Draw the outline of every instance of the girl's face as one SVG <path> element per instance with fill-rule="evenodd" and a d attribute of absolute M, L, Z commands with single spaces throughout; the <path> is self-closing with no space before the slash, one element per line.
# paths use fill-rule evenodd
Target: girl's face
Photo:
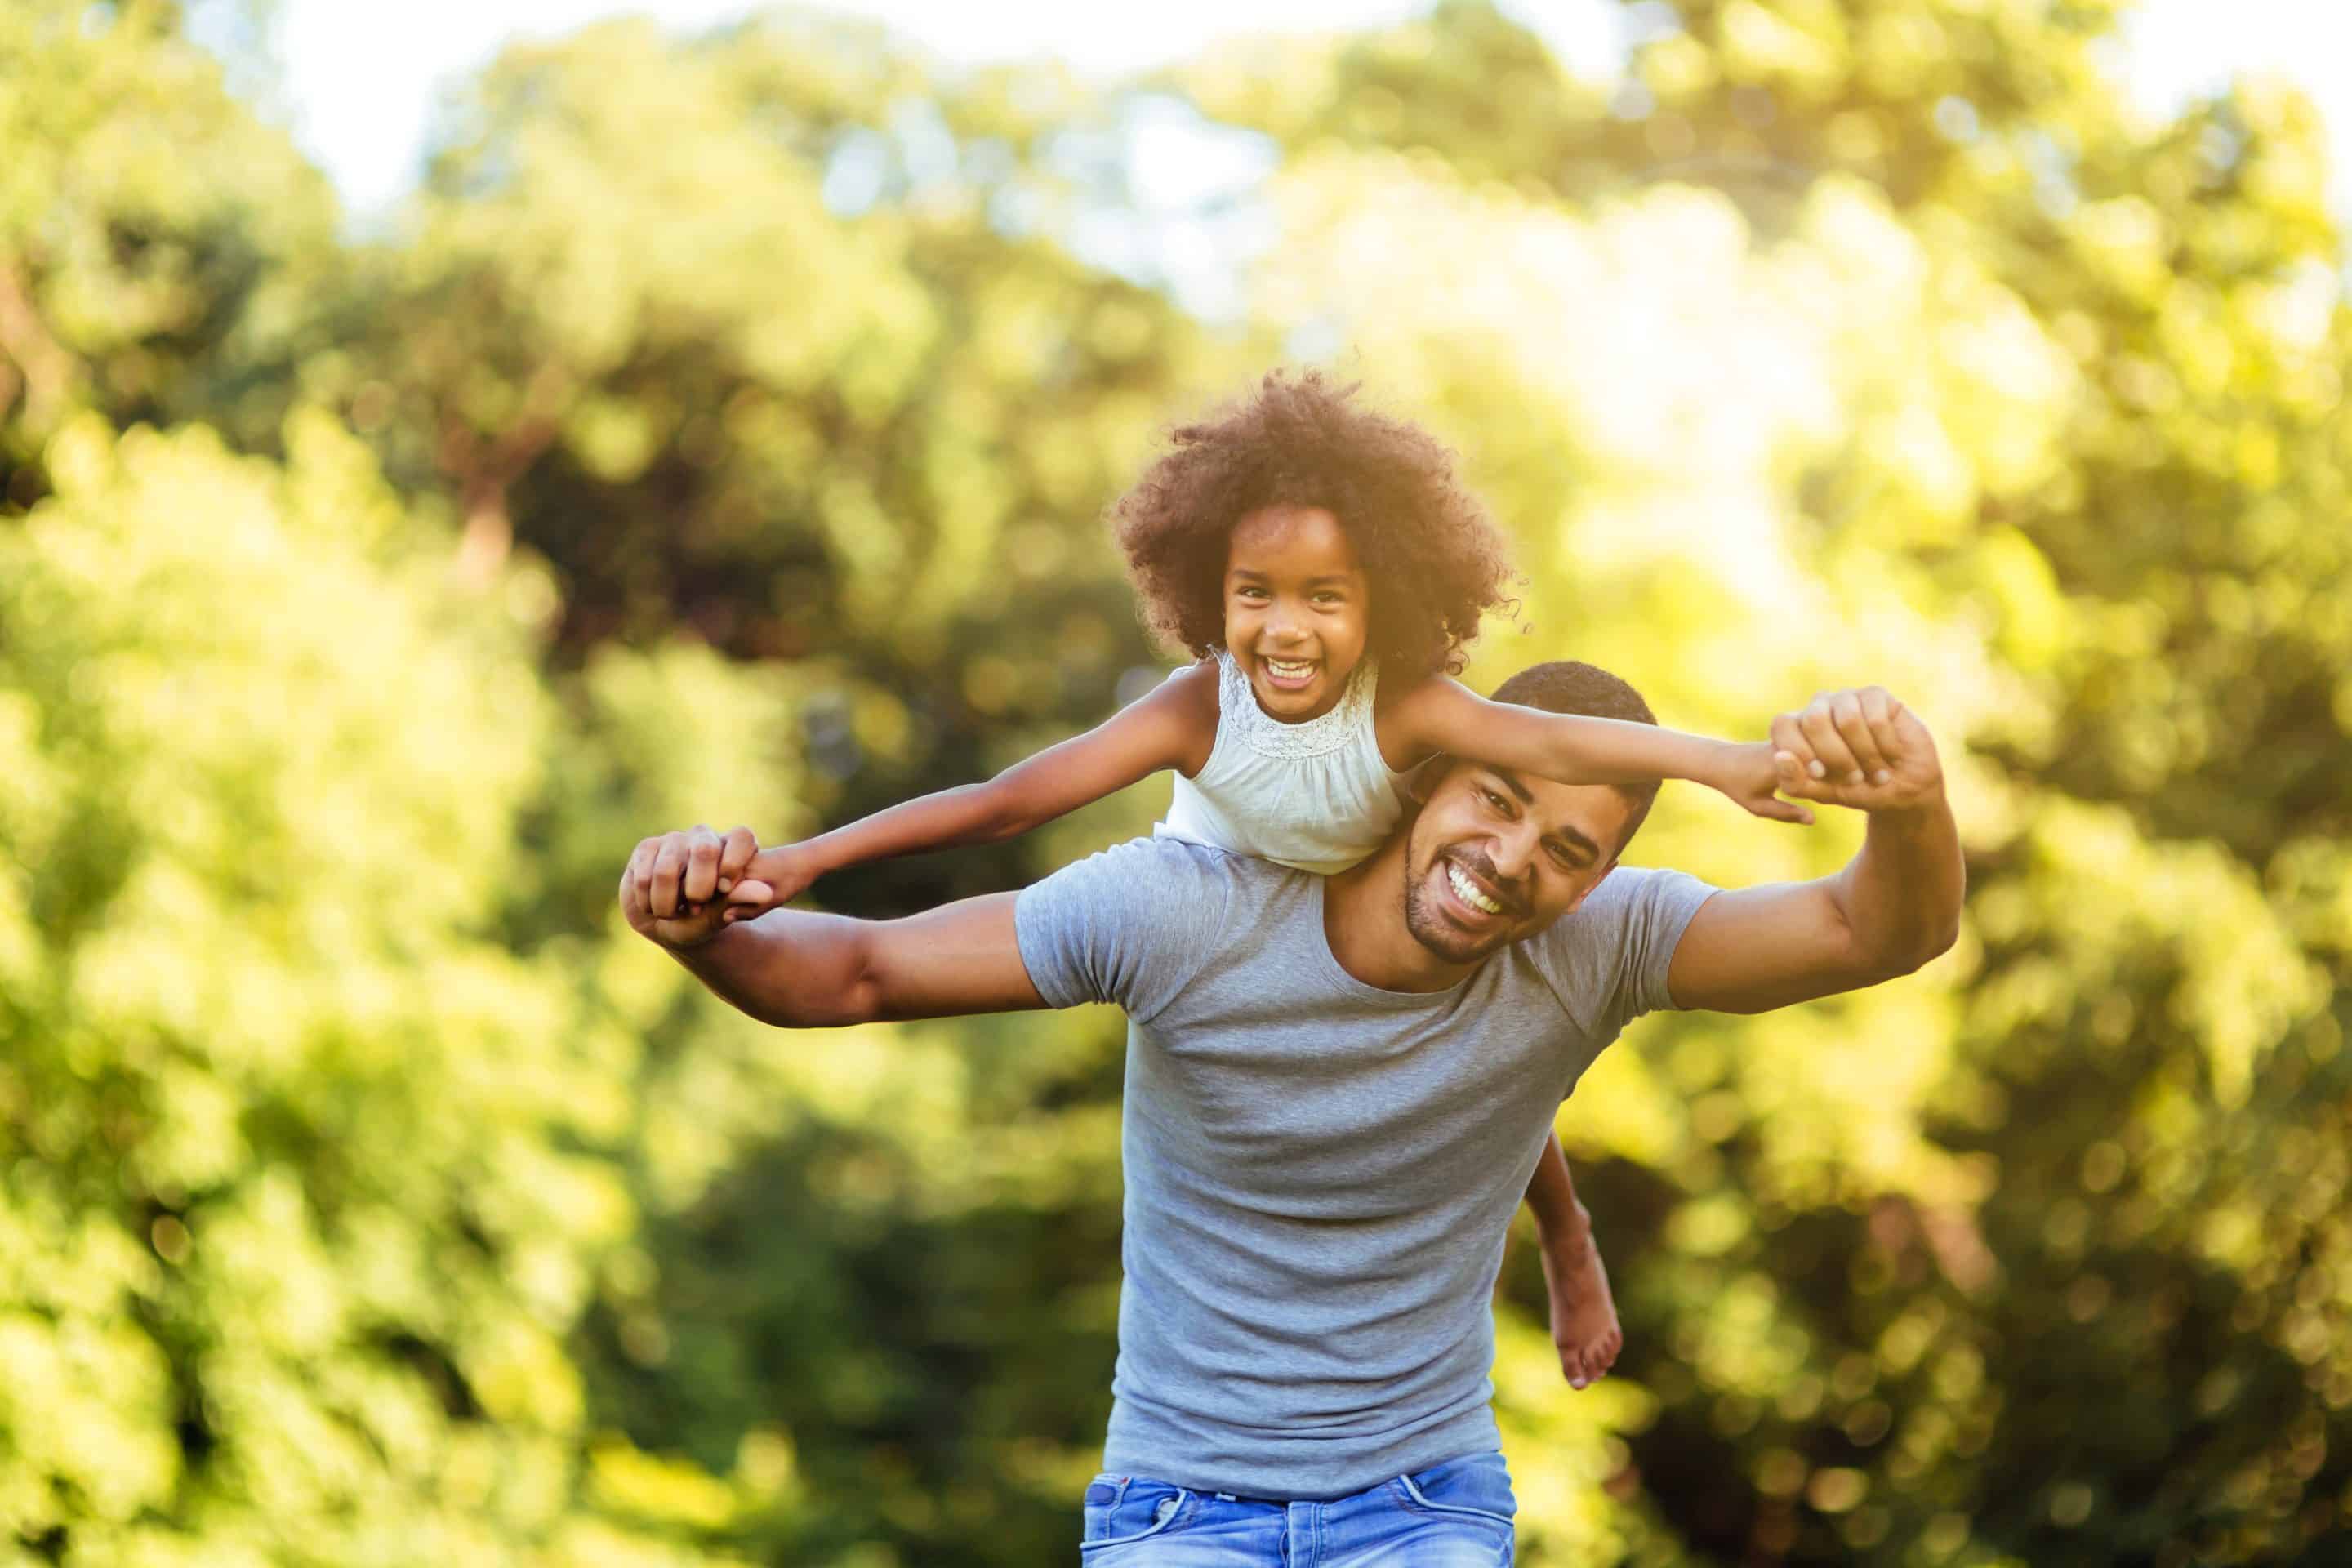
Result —
<path fill-rule="evenodd" d="M 1227 647 L 1267 714 L 1289 723 L 1318 717 L 1335 706 L 1365 650 L 1370 605 L 1367 581 L 1337 517 L 1321 508 L 1276 505 L 1244 515 L 1231 532 L 1224 584 L 1224 631 Z"/>

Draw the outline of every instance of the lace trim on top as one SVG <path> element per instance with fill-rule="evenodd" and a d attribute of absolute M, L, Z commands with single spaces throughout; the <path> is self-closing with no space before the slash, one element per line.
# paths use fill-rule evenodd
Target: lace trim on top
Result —
<path fill-rule="evenodd" d="M 1282 760 L 1328 755 L 1347 746 L 1370 726 L 1378 678 L 1374 661 L 1367 658 L 1360 662 L 1337 704 L 1318 718 L 1299 722 L 1286 722 L 1270 716 L 1261 707 L 1246 678 L 1228 649 L 1219 648 L 1216 655 L 1220 671 L 1220 728 L 1258 755 Z"/>

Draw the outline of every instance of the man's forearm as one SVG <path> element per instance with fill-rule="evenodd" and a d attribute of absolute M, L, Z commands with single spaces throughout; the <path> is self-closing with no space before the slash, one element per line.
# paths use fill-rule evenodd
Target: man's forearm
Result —
<path fill-rule="evenodd" d="M 1940 790 L 1930 803 L 1870 813 L 1864 847 L 1843 874 L 1839 898 L 1854 941 L 1874 967 L 1890 973 L 1909 973 L 1949 948 L 1957 937 L 1965 886 L 1965 868 L 1954 817 Z"/>
<path fill-rule="evenodd" d="M 760 1021 L 783 1027 L 819 1027 L 866 1022 L 875 1016 L 876 989 L 866 959 L 866 923 L 833 915 L 779 909 L 757 920 L 723 928 L 705 942 L 689 947 L 665 949 L 720 999 Z"/>
<path fill-rule="evenodd" d="M 1045 1007 L 1020 952 L 1015 916 L 1018 895 L 1005 892 L 970 899 L 903 919 L 875 922 L 782 908 L 725 929 L 701 943 L 667 950 L 720 998 L 755 1018 L 782 1027 L 816 1027 Z"/>

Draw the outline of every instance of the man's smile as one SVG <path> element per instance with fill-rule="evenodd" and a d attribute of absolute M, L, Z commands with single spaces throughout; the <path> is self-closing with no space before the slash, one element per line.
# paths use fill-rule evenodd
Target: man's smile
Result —
<path fill-rule="evenodd" d="M 1446 868 L 1451 885 L 1456 896 L 1488 915 L 1503 913 L 1503 906 L 1479 890 L 1475 883 L 1459 867 L 1449 862 Z"/>
<path fill-rule="evenodd" d="M 1496 919 L 1517 918 L 1521 909 L 1521 901 L 1463 859 L 1448 854 L 1440 858 L 1439 864 L 1444 874 L 1444 886 L 1451 896 L 1449 916 L 1464 926 L 1479 926 Z"/>

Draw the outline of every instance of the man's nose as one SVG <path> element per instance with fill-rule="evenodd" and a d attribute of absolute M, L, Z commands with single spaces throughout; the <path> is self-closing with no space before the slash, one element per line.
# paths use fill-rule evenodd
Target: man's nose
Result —
<path fill-rule="evenodd" d="M 1511 885 L 1511 890 L 1524 900 L 1524 881 L 1532 864 L 1537 846 L 1537 837 L 1525 823 L 1494 835 L 1490 855 L 1496 875 Z"/>

